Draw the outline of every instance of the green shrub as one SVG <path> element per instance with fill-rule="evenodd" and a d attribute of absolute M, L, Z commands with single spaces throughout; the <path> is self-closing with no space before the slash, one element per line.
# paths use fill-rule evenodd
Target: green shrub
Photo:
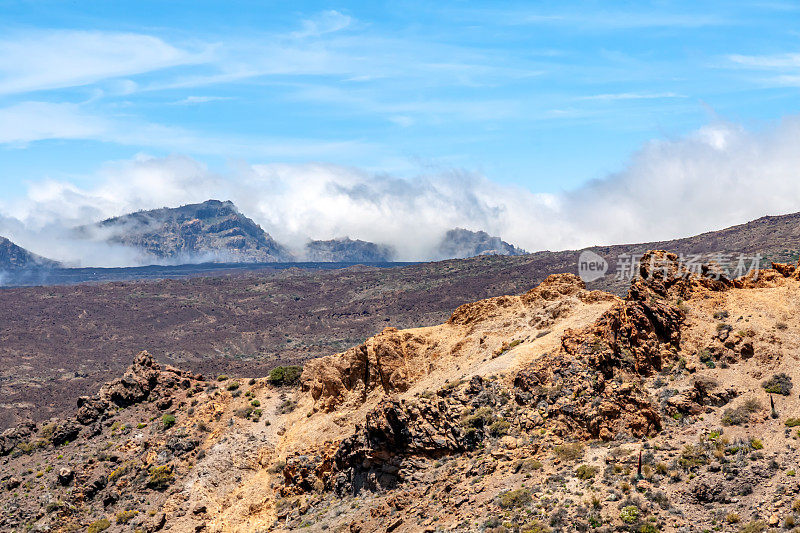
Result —
<path fill-rule="evenodd" d="M 538 520 L 534 520 L 534 521 L 527 523 L 521 527 L 521 533 L 550 533 L 553 531 L 550 527 Z"/>
<path fill-rule="evenodd" d="M 620 518 L 624 523 L 629 524 L 635 523 L 640 518 L 640 512 L 639 508 L 633 505 L 630 505 L 623 508 L 620 512 Z"/>
<path fill-rule="evenodd" d="M 229 376 L 225 374 L 221 374 L 217 377 L 217 381 L 221 381 L 219 382 L 225 381 L 229 379 Z"/>
<path fill-rule="evenodd" d="M 529 458 L 522 460 L 518 461 L 515 465 L 515 472 L 520 472 L 527 473 L 535 471 L 541 469 L 544 465 L 539 461 L 535 459 Z"/>
<path fill-rule="evenodd" d="M 147 484 L 148 487 L 155 490 L 165 490 L 174 480 L 173 470 L 171 465 L 163 465 L 165 466 L 152 467 L 150 473 Z"/>
<path fill-rule="evenodd" d="M 785 421 L 785 425 L 788 427 L 793 427 L 800 426 L 800 418 L 789 418 Z"/>
<path fill-rule="evenodd" d="M 138 515 L 138 511 L 134 510 L 129 510 L 120 512 L 116 516 L 116 524 L 126 524 L 131 521 L 134 517 Z"/>
<path fill-rule="evenodd" d="M 256 407 L 260 407 L 260 401 L 256 399 L 255 399 L 251 401 L 251 406 Z"/>
<path fill-rule="evenodd" d="M 164 429 L 168 429 L 175 425 L 176 421 L 176 419 L 174 415 L 170 414 L 166 414 L 162 416 L 162 424 Z"/>
<path fill-rule="evenodd" d="M 240 385 L 238 382 L 231 382 L 226 387 L 228 391 L 234 391 L 238 389 L 239 389 Z"/>
<path fill-rule="evenodd" d="M 742 405 L 734 409 L 730 408 L 725 409 L 722 416 L 722 421 L 723 425 L 741 425 L 749 422 L 752 414 L 763 408 L 757 400 L 751 400 L 747 401 Z"/>
<path fill-rule="evenodd" d="M 274 385 L 293 385 L 297 383 L 301 376 L 303 368 L 302 366 L 278 366 L 271 370 L 268 379 Z"/>
<path fill-rule="evenodd" d="M 509 422 L 505 420 L 498 420 L 492 424 L 489 428 L 489 433 L 494 437 L 500 437 L 507 434 L 511 426 Z"/>
<path fill-rule="evenodd" d="M 792 387 L 793 387 L 791 377 L 784 373 L 779 373 L 772 376 L 770 379 L 763 382 L 762 387 L 769 393 L 774 393 L 786 396 L 790 394 Z"/>
<path fill-rule="evenodd" d="M 96 521 L 90 524 L 87 528 L 87 533 L 99 533 L 107 529 L 112 525 L 108 519 L 104 518 Z"/>
<path fill-rule="evenodd" d="M 490 425 L 494 417 L 491 409 L 487 407 L 481 407 L 471 414 L 466 414 L 462 416 L 461 425 L 468 428 L 479 429 Z"/>
<path fill-rule="evenodd" d="M 762 440 L 757 438 L 751 438 L 750 443 L 751 447 L 755 450 L 759 450 L 764 448 L 764 446 Z"/>
<path fill-rule="evenodd" d="M 766 522 L 754 520 L 739 529 L 739 533 L 761 533 L 767 530 L 767 526 Z"/>
<path fill-rule="evenodd" d="M 526 489 L 516 489 L 518 490 L 513 490 L 502 493 L 499 497 L 499 503 L 502 508 L 506 509 L 510 509 L 527 505 L 532 501 L 531 493 Z"/>
<path fill-rule="evenodd" d="M 594 466 L 584 464 L 579 466 L 576 470 L 576 475 L 579 479 L 584 480 L 588 480 L 594 477 L 598 471 L 598 468 Z"/>
<path fill-rule="evenodd" d="M 569 461 L 575 461 L 583 457 L 584 453 L 584 445 L 581 443 L 570 443 L 566 444 L 558 445 L 554 447 L 554 452 L 556 456 L 562 460 Z"/>
<path fill-rule="evenodd" d="M 129 469 L 129 465 L 122 465 L 111 472 L 108 476 L 108 483 L 112 483 L 127 473 Z"/>

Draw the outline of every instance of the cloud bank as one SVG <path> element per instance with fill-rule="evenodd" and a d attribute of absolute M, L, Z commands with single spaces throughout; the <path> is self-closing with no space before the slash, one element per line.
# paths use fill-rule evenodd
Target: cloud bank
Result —
<path fill-rule="evenodd" d="M 422 173 L 408 178 L 374 173 L 354 168 L 321 163 L 256 165 L 241 163 L 222 173 L 212 172 L 201 162 L 179 155 L 163 158 L 144 156 L 109 164 L 98 171 L 93 188 L 82 188 L 66 182 L 44 181 L 32 184 L 24 201 L 0 204 L 0 233 L 38 254 L 75 265 L 118 266 L 137 264 L 137 255 L 129 250 L 89 241 L 72 242 L 63 229 L 138 210 L 200 202 L 210 198 L 229 199 L 278 240 L 299 251 L 308 239 L 328 239 L 346 236 L 395 246 L 400 260 L 430 259 L 443 232 L 455 227 L 484 230 L 530 251 L 572 249 L 593 245 L 668 239 L 726 227 L 766 215 L 800 211 L 800 117 L 791 117 L 757 132 L 732 123 L 713 123 L 679 139 L 652 141 L 641 148 L 622 171 L 562 193 L 540 194 L 522 188 L 499 184 L 480 174 L 458 169 Z"/>

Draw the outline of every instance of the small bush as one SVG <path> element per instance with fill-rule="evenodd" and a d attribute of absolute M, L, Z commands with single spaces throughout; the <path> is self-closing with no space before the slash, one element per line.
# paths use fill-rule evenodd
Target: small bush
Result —
<path fill-rule="evenodd" d="M 138 511 L 134 510 L 129 510 L 120 512 L 116 516 L 116 524 L 126 524 L 131 521 L 134 517 L 138 515 Z"/>
<path fill-rule="evenodd" d="M 752 414 L 762 409 L 761 404 L 756 400 L 748 400 L 742 405 L 734 409 L 730 408 L 725 409 L 723 413 L 722 420 L 723 425 L 729 426 L 732 425 L 741 425 L 749 422 Z"/>
<path fill-rule="evenodd" d="M 217 381 L 223 382 L 229 379 L 229 376 L 225 374 L 221 374 L 217 377 Z"/>
<path fill-rule="evenodd" d="M 498 420 L 492 424 L 489 428 L 489 433 L 494 437 L 500 437 L 507 434 L 509 429 L 511 425 L 508 421 L 504 420 Z"/>
<path fill-rule="evenodd" d="M 151 468 L 147 484 L 148 487 L 154 490 L 164 490 L 174 481 L 174 477 L 171 465 L 165 465 Z"/>
<path fill-rule="evenodd" d="M 287 414 L 292 412 L 297 406 L 297 402 L 287 399 L 281 403 L 278 407 L 278 414 Z"/>
<path fill-rule="evenodd" d="M 759 521 L 754 520 L 740 528 L 739 533 L 761 533 L 767 530 L 767 524 L 764 522 L 759 520 Z"/>
<path fill-rule="evenodd" d="M 255 399 L 251 401 L 251 406 L 256 407 L 260 407 L 261 404 L 259 400 Z"/>
<path fill-rule="evenodd" d="M 762 387 L 769 393 L 781 394 L 785 396 L 789 395 L 793 386 L 792 383 L 791 377 L 784 373 L 779 373 L 772 376 L 770 379 L 763 382 Z"/>
<path fill-rule="evenodd" d="M 108 519 L 104 518 L 96 521 L 90 524 L 87 528 L 87 533 L 99 533 L 107 529 L 112 525 Z"/>
<path fill-rule="evenodd" d="M 518 489 L 503 493 L 499 497 L 499 503 L 502 508 L 506 509 L 510 509 L 518 507 L 522 507 L 529 504 L 532 500 L 530 492 L 526 489 Z"/>
<path fill-rule="evenodd" d="M 576 475 L 579 479 L 584 480 L 588 480 L 594 477 L 598 471 L 598 468 L 594 466 L 584 464 L 580 466 L 576 469 Z"/>
<path fill-rule="evenodd" d="M 274 385 L 293 385 L 297 383 L 301 376 L 303 368 L 302 366 L 278 366 L 271 370 L 268 379 Z"/>
<path fill-rule="evenodd" d="M 530 459 L 521 460 L 516 463 L 515 468 L 515 472 L 529 473 L 541 469 L 544 465 L 539 461 L 535 459 L 529 458 Z"/>
<path fill-rule="evenodd" d="M 164 429 L 168 429 L 175 425 L 176 421 L 176 419 L 174 415 L 168 414 L 166 414 L 162 416 L 162 424 Z"/>
<path fill-rule="evenodd" d="M 239 389 L 240 385 L 238 382 L 231 382 L 227 385 L 226 389 L 229 391 L 235 391 Z"/>
<path fill-rule="evenodd" d="M 584 445 L 581 443 L 571 443 L 554 446 L 554 453 L 559 459 L 567 461 L 575 461 L 583 457 L 584 453 Z"/>
<path fill-rule="evenodd" d="M 762 440 L 757 438 L 752 438 L 750 441 L 750 446 L 755 450 L 760 450 L 764 448 L 764 446 Z"/>
<path fill-rule="evenodd" d="M 620 518 L 624 523 L 629 524 L 635 523 L 640 518 L 640 512 L 639 508 L 633 505 L 630 505 L 623 508 L 620 512 Z"/>
<path fill-rule="evenodd" d="M 789 418 L 785 421 L 785 425 L 788 427 L 793 427 L 800 426 L 800 418 Z"/>
<path fill-rule="evenodd" d="M 740 523 L 740 518 L 738 514 L 734 512 L 729 512 L 726 517 L 726 521 L 730 524 Z"/>

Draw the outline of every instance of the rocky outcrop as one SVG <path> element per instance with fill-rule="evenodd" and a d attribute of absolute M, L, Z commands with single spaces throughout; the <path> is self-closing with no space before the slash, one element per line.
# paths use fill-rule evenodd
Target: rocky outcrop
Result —
<path fill-rule="evenodd" d="M 102 418 L 109 409 L 129 406 L 149 399 L 157 389 L 163 394 L 168 395 L 170 389 L 175 387 L 188 388 L 193 382 L 203 380 L 201 376 L 169 366 L 162 368 L 152 357 L 148 352 L 144 351 L 137 354 L 132 365 L 128 368 L 123 376 L 104 385 L 94 397 L 85 396 L 78 399 L 78 412 L 76 418 L 82 425 L 88 425 Z"/>
<path fill-rule="evenodd" d="M 432 356 L 433 348 L 425 340 L 411 333 L 399 331 L 395 328 L 386 328 L 382 333 L 371 338 L 361 345 L 350 349 L 343 353 L 310 361 L 304 368 L 302 389 L 310 393 L 316 404 L 316 408 L 328 412 L 349 399 L 364 399 L 372 390 L 379 389 L 388 394 L 395 392 L 404 392 L 416 378 L 426 373 L 428 366 L 425 360 Z"/>
<path fill-rule="evenodd" d="M 477 447 L 487 435 L 489 423 L 495 419 L 490 413 L 506 404 L 510 395 L 501 392 L 501 384 L 488 382 L 475 375 L 469 382 L 441 389 L 433 396 L 416 398 L 412 401 L 386 398 L 366 414 L 363 424 L 357 425 L 353 433 L 337 445 L 320 452 L 296 455 L 287 459 L 284 470 L 284 494 L 298 494 L 324 487 L 342 494 L 358 492 L 363 489 L 373 490 L 390 488 L 414 473 L 414 460 L 420 458 L 435 458 L 462 453 Z"/>
<path fill-rule="evenodd" d="M 686 315 L 677 303 L 680 298 L 689 298 L 698 280 L 682 268 L 676 255 L 660 251 L 646 253 L 641 260 L 640 277 L 633 282 L 626 299 L 616 304 L 594 324 L 581 330 L 567 332 L 562 339 L 562 346 L 559 352 L 542 357 L 516 376 L 517 401 L 523 404 L 535 406 L 560 433 L 607 440 L 624 433 L 640 436 L 651 434 L 661 428 L 659 409 L 643 388 L 641 378 L 661 369 L 664 361 L 675 357 L 680 347 L 680 327 Z"/>
<path fill-rule="evenodd" d="M 27 442 L 31 436 L 36 430 L 36 424 L 30 421 L 28 421 L 18 426 L 7 429 L 0 434 L 0 457 L 10 454 L 20 443 Z"/>

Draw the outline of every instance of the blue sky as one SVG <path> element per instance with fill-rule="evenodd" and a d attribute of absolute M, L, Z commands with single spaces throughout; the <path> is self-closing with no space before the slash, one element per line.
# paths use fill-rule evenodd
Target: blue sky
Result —
<path fill-rule="evenodd" d="M 393 2 L 387 3 L 145 1 L 141 2 L 0 1 L 0 188 L 7 201 L 25 195 L 28 185 L 48 178 L 90 187 L 106 162 L 130 159 L 137 154 L 189 156 L 215 170 L 246 163 L 323 162 L 408 177 L 427 169 L 459 168 L 479 172 L 497 183 L 517 185 L 538 193 L 568 190 L 616 171 L 649 139 L 674 139 L 720 118 L 758 129 L 800 109 L 800 6 L 795 2 L 576 2 L 542 3 Z"/>

